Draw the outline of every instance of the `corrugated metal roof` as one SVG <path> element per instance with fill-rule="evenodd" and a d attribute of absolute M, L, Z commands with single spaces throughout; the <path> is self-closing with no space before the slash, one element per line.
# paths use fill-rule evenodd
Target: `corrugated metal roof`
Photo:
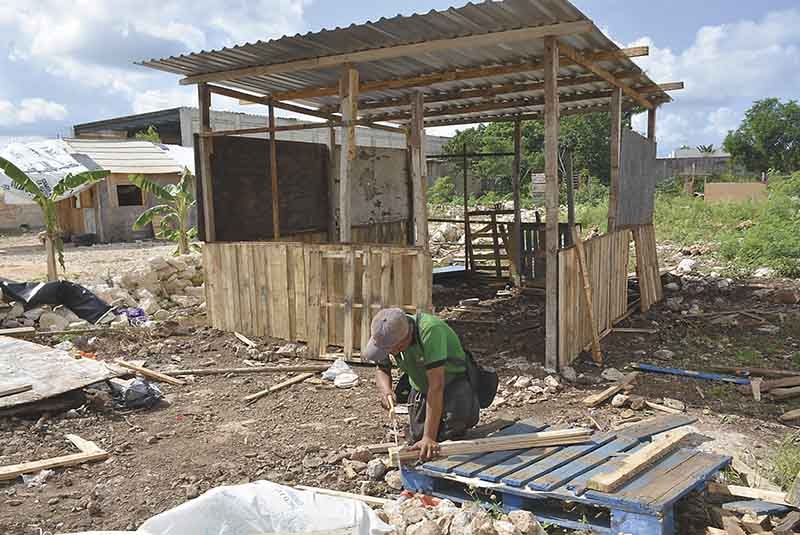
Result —
<path fill-rule="evenodd" d="M 114 173 L 127 174 L 145 174 L 178 173 L 183 169 L 168 154 L 157 145 L 149 141 L 129 140 L 67 139 L 66 142 L 71 148 L 74 153 L 84 154 L 90 158 L 102 168 Z"/>
<path fill-rule="evenodd" d="M 361 24 L 220 49 L 142 62 L 146 66 L 186 76 L 206 74 L 256 66 L 265 66 L 374 49 L 578 21 L 590 21 L 567 0 L 505 0 L 486 2 L 440 11 L 381 19 Z M 480 67 L 516 64 L 543 57 L 543 39 L 534 40 L 464 48 L 449 48 L 406 56 L 356 63 L 361 83 L 415 77 L 435 73 Z M 338 67 L 312 69 L 267 75 L 249 76 L 215 82 L 226 86 L 263 95 L 307 89 L 336 87 L 342 71 Z M 491 85 L 542 80 L 541 69 L 497 76 L 436 83 L 426 88 L 426 93 L 486 87 Z M 589 32 L 561 36 L 558 40 L 582 52 L 612 52 L 620 49 L 595 26 Z M 609 72 L 633 75 L 632 87 L 651 87 L 655 85 L 628 57 L 596 62 Z M 370 91 L 361 100 L 381 100 L 407 97 L 415 88 Z M 304 98 L 301 102 L 321 107 L 337 105 L 337 95 Z M 564 62 L 559 75 L 567 78 L 588 74 L 584 67 Z M 670 100 L 666 93 L 657 89 L 648 97 L 661 102 Z M 599 81 L 589 85 L 594 90 L 611 89 L 610 83 Z M 559 88 L 561 94 L 576 92 L 576 87 Z M 574 109 L 572 103 L 561 103 L 562 109 Z M 527 106 L 512 108 L 518 112 L 530 111 Z M 535 92 L 523 92 L 522 96 L 542 95 Z M 464 102 L 475 102 L 478 96 Z M 460 112 L 459 117 L 471 115 Z"/>

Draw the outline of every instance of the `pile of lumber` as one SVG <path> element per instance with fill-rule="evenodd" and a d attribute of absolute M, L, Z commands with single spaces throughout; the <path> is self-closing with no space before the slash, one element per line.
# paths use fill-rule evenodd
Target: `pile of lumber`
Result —
<path fill-rule="evenodd" d="M 792 376 L 783 376 L 779 378 L 756 377 L 752 377 L 750 385 L 738 387 L 741 393 L 748 396 L 752 395 L 757 401 L 766 401 L 768 400 L 779 401 L 800 397 L 800 372 L 788 372 L 797 374 Z M 791 423 L 800 420 L 800 410 L 789 410 L 778 418 L 785 423 Z M 772 370 L 778 372 L 783 372 L 783 370 Z"/>

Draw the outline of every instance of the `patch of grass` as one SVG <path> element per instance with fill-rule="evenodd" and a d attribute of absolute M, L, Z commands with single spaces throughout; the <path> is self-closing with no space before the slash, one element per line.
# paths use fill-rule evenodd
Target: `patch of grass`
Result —
<path fill-rule="evenodd" d="M 796 366 L 800 366 L 800 351 L 799 351 L 792 353 L 791 359 L 792 363 Z"/>
<path fill-rule="evenodd" d="M 712 398 L 724 401 L 732 398 L 735 394 L 733 386 L 725 383 L 714 383 L 707 386 L 704 390 L 707 398 Z"/>
<path fill-rule="evenodd" d="M 773 474 L 774 481 L 784 489 L 788 491 L 800 471 L 800 447 L 796 442 L 797 437 L 794 435 L 787 435 L 778 448 L 774 459 Z"/>
<path fill-rule="evenodd" d="M 743 366 L 758 364 L 762 359 L 760 354 L 756 351 L 751 348 L 742 348 L 736 350 L 733 356 L 736 363 Z"/>

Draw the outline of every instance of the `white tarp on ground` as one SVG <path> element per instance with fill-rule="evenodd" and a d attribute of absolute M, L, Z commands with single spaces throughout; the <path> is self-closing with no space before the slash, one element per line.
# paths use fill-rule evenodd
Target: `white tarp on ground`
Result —
<path fill-rule="evenodd" d="M 69 174 L 76 174 L 89 170 L 95 170 L 100 168 L 91 160 L 76 153 L 60 138 L 26 143 L 12 143 L 0 149 L 0 156 L 10 161 L 34 180 L 48 194 L 57 183 Z M 33 204 L 32 197 L 17 188 L 13 183 L 10 178 L 0 171 L 0 191 L 3 201 L 7 204 Z M 60 198 L 68 198 L 91 186 L 86 185 L 70 191 Z"/>
<path fill-rule="evenodd" d="M 260 481 L 243 485 L 216 487 L 198 498 L 148 519 L 136 532 L 91 531 L 74 535 L 255 535 L 280 534 L 349 535 L 384 535 L 391 531 L 392 527 L 380 520 L 374 512 L 363 502 L 345 498 L 317 494 L 310 491 L 301 491 L 266 481 Z"/>

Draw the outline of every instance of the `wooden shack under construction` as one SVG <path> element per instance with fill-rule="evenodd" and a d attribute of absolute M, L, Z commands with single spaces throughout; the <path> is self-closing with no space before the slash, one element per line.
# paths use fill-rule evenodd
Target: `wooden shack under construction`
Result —
<path fill-rule="evenodd" d="M 525 281 L 523 225 L 520 215 L 520 123 L 528 119 L 545 121 L 545 214 L 543 231 L 536 236 L 543 248 L 546 328 L 545 365 L 557 370 L 599 339 L 628 309 L 628 263 L 633 240 L 643 310 L 662 297 L 652 220 L 653 212 L 656 109 L 671 100 L 666 91 L 682 87 L 682 83 L 656 84 L 629 58 L 648 54 L 647 47 L 620 49 L 574 6 L 565 0 L 507 0 L 387 19 L 264 42 L 143 62 L 147 66 L 184 76 L 179 83 L 197 86 L 202 128 L 196 147 L 209 321 L 221 329 L 307 341 L 315 354 L 326 355 L 330 346 L 342 347 L 347 358 L 357 358 L 373 313 L 383 306 L 401 306 L 409 312 L 431 308 L 431 260 L 428 245 L 428 229 L 425 127 L 509 121 L 515 123 L 515 154 L 512 179 L 514 214 L 509 244 L 517 284 Z M 607 233 L 585 242 L 563 241 L 559 226 L 559 116 L 598 112 L 611 114 L 611 182 Z M 209 118 L 212 94 L 268 106 L 269 120 L 263 127 L 213 132 Z M 369 166 L 380 156 L 355 143 L 357 128 L 387 129 L 407 135 L 404 164 L 377 174 Z M 330 129 L 329 145 L 278 143 L 274 134 L 285 129 Z M 623 111 L 647 111 L 648 127 L 646 138 L 622 128 Z M 275 109 L 302 113 L 319 121 L 286 126 L 275 126 Z M 269 132 L 269 140 L 248 140 L 240 135 Z M 354 214 L 373 213 L 372 217 L 359 220 Z"/>

